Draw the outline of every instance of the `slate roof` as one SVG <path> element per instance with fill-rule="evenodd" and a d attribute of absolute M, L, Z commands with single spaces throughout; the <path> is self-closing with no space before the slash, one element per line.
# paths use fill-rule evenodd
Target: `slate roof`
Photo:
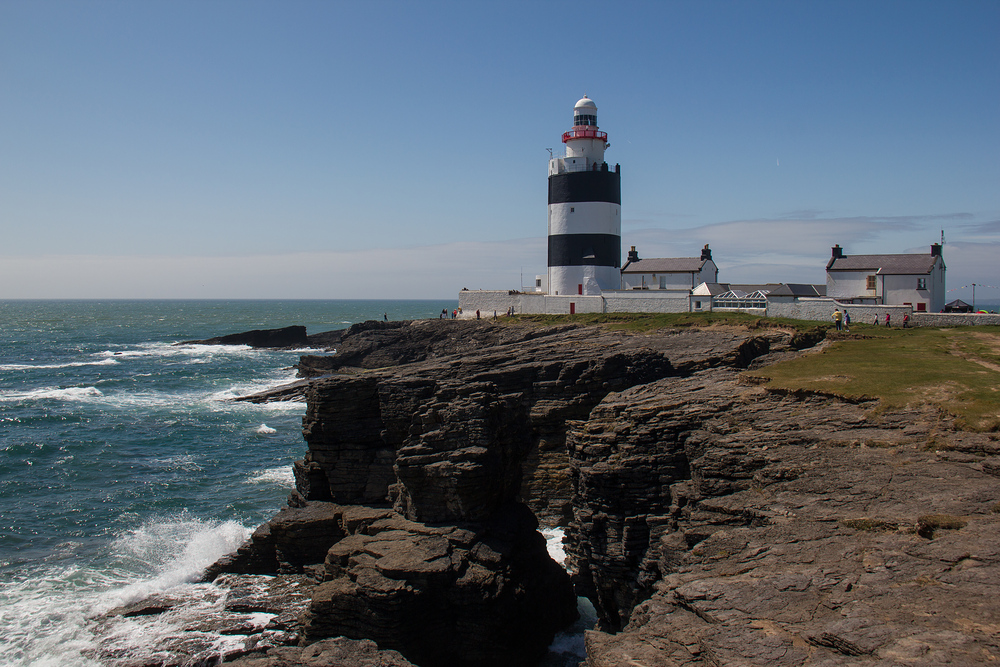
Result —
<path fill-rule="evenodd" d="M 826 296 L 826 285 L 796 284 L 782 284 L 781 286 L 769 292 L 768 296 L 784 296 L 807 297 L 819 297 Z"/>
<path fill-rule="evenodd" d="M 849 255 L 837 258 L 832 258 L 827 267 L 827 271 L 878 271 L 882 274 L 897 275 L 922 274 L 930 274 L 939 256 L 928 254 L 886 254 L 884 255 Z"/>
<path fill-rule="evenodd" d="M 648 274 L 655 273 L 693 273 L 701 271 L 707 260 L 696 257 L 688 258 L 656 258 L 642 259 L 631 262 L 622 269 L 622 273 Z"/>

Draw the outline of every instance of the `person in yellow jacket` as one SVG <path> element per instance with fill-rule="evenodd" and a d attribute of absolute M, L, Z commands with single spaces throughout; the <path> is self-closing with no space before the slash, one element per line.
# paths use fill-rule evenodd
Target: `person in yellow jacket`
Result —
<path fill-rule="evenodd" d="M 832 315 L 837 331 L 841 331 L 843 322 L 843 313 L 839 309 L 835 309 Z"/>

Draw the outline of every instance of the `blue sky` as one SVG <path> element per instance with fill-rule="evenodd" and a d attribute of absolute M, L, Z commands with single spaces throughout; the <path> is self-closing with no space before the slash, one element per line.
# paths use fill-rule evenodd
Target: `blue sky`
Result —
<path fill-rule="evenodd" d="M 926 252 L 945 230 L 949 289 L 1000 282 L 1000 3 L 996 2 L 459 2 L 339 2 L 4 0 L 0 16 L 0 298 L 451 298 L 462 288 L 511 289 L 545 271 L 547 147 L 561 151 L 560 135 L 571 126 L 573 104 L 585 93 L 597 102 L 600 128 L 610 133 L 607 160 L 622 167 L 623 251 L 636 244 L 641 257 L 691 256 L 709 242 L 724 282 L 819 282 L 834 242 L 849 254 Z"/>

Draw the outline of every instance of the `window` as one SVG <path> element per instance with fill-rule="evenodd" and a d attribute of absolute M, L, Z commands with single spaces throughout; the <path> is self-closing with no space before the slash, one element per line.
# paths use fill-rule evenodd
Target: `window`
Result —
<path fill-rule="evenodd" d="M 583 114 L 579 114 L 574 116 L 574 125 L 579 126 L 597 126 L 596 115 Z"/>
<path fill-rule="evenodd" d="M 536 278 L 536 287 L 541 287 L 541 278 Z"/>
<path fill-rule="evenodd" d="M 876 283 L 877 275 L 870 275 L 866 277 L 866 290 L 876 290 Z"/>
<path fill-rule="evenodd" d="M 695 301 L 695 309 L 701 309 L 702 305 L 701 306 L 701 301 Z"/>
<path fill-rule="evenodd" d="M 575 207 L 571 207 L 570 210 L 571 213 L 575 212 Z"/>
<path fill-rule="evenodd" d="M 918 278 L 917 281 L 917 285 L 916 289 L 921 290 L 925 290 L 927 289 L 926 284 L 926 278 Z"/>

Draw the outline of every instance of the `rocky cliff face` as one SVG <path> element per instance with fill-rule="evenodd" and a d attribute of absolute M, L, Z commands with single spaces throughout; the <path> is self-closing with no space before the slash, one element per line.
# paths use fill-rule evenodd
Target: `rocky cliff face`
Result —
<path fill-rule="evenodd" d="M 628 334 L 602 328 L 499 326 L 487 322 L 437 321 L 409 324 L 373 323 L 342 334 L 335 357 L 302 360 L 303 375 L 337 372 L 299 385 L 309 398 L 303 431 L 309 450 L 294 466 L 297 488 L 287 509 L 259 529 L 248 543 L 205 573 L 235 591 L 262 586 L 275 594 L 236 595 L 223 627 L 247 627 L 237 614 L 281 607 L 286 610 L 224 657 L 257 667 L 314 664 L 334 653 L 347 664 L 489 665 L 535 664 L 552 635 L 575 615 L 573 586 L 597 605 L 601 629 L 588 633 L 588 665 L 744 665 L 975 664 L 999 658 L 1000 598 L 996 594 L 1000 487 L 997 436 L 957 433 L 938 415 L 918 411 L 873 416 L 871 408 L 813 396 L 787 396 L 738 383 L 738 369 L 786 356 L 817 342 L 823 335 L 717 329 Z M 535 519 L 566 526 L 571 578 L 546 555 Z M 126 614 L 170 613 L 171 601 L 153 601 Z"/>
<path fill-rule="evenodd" d="M 569 546 L 581 586 L 597 601 L 605 631 L 588 635 L 588 664 L 594 667 L 642 664 L 671 665 L 745 665 L 980 664 L 1000 658 L 995 640 L 1000 607 L 996 596 L 1000 562 L 996 436 L 955 432 L 939 414 L 917 410 L 871 417 L 872 405 L 855 405 L 823 398 L 782 396 L 739 384 L 731 370 L 715 370 L 678 380 L 664 380 L 607 397 L 586 421 L 574 423 L 568 438 L 576 492 Z"/>

